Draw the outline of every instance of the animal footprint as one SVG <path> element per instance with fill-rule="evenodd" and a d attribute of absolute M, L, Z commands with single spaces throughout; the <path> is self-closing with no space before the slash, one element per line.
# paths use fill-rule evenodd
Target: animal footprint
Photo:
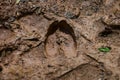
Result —
<path fill-rule="evenodd" d="M 46 57 L 54 57 L 58 55 L 61 55 L 63 53 L 67 58 L 76 57 L 77 54 L 76 49 L 77 44 L 76 41 L 74 32 L 72 28 L 68 23 L 67 25 L 67 22 L 63 20 L 64 21 L 57 22 L 57 21 L 51 24 L 48 30 L 48 33 L 46 34 L 45 47 L 45 53 Z M 60 52 L 62 49 L 62 53 Z"/>

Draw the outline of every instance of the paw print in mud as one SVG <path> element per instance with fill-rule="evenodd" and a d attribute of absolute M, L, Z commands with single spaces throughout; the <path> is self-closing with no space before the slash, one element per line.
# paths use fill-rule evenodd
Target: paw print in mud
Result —
<path fill-rule="evenodd" d="M 46 57 L 54 57 L 59 55 L 63 55 L 68 58 L 76 57 L 77 53 L 76 51 L 77 45 L 75 36 L 73 28 L 64 20 L 63 20 L 59 22 L 57 21 L 53 22 L 48 29 L 48 31 L 46 35 L 45 44 L 45 53 Z"/>

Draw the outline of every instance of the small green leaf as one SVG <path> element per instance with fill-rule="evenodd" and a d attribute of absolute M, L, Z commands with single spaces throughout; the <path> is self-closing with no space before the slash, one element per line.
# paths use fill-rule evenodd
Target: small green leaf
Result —
<path fill-rule="evenodd" d="M 112 49 L 109 47 L 102 47 L 98 49 L 100 52 L 108 52 Z"/>

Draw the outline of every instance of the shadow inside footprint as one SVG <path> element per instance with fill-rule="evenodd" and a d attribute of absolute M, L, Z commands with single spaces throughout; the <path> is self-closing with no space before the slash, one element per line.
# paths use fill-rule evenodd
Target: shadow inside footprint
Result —
<path fill-rule="evenodd" d="M 75 44 L 75 48 L 77 46 L 75 34 L 73 28 L 64 20 L 62 20 L 58 25 L 60 29 L 60 31 L 69 35 L 73 38 Z"/>
<path fill-rule="evenodd" d="M 58 25 L 58 21 L 56 21 L 52 23 L 48 29 L 48 31 L 46 35 L 47 38 L 46 39 L 51 35 L 55 33 L 58 28 L 57 23 Z"/>

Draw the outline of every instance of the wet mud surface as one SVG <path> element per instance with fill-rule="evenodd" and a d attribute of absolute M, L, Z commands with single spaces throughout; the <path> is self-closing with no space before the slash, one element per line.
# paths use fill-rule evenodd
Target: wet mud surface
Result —
<path fill-rule="evenodd" d="M 16 3 L 16 0 L 1 0 L 0 3 L 0 80 L 120 80 L 120 0 L 20 0 L 20 2 Z M 111 51 L 107 52 L 102 52 L 98 49 L 102 47 L 109 47 Z"/>

